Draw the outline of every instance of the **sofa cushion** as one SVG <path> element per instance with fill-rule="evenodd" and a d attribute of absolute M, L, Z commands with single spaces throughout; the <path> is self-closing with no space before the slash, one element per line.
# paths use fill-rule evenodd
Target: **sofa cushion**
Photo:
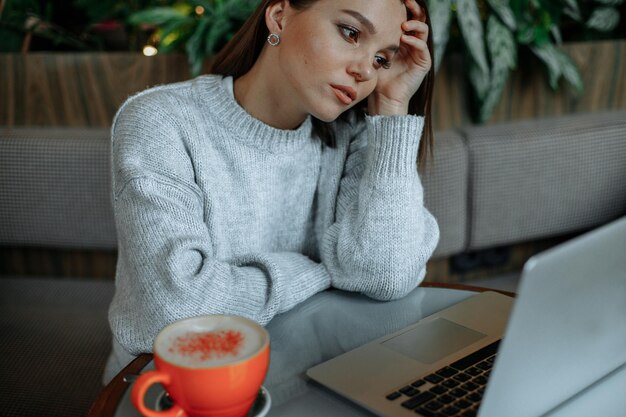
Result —
<path fill-rule="evenodd" d="M 4 416 L 37 417 L 84 417 L 102 389 L 102 374 L 111 346 L 112 339 L 107 317 L 108 308 L 114 292 L 114 283 L 110 281 L 96 281 L 90 278 L 72 279 L 61 279 L 49 277 L 5 277 L 0 278 L 0 326 L 2 333 L 0 344 L 0 393 L 5 400 L 0 414 Z"/>
<path fill-rule="evenodd" d="M 470 224 L 469 249 L 473 250 L 580 231 L 605 223 L 626 213 L 626 110 L 572 115 L 520 122 L 466 128 L 470 162 L 471 217 Z"/>
<path fill-rule="evenodd" d="M 110 249 L 116 247 L 116 238 L 110 193 L 110 134 L 108 129 L 15 128 L 0 130 L 0 189 L 2 193 L 0 200 L 0 246 L 33 246 L 96 249 Z"/>
<path fill-rule="evenodd" d="M 434 253 L 435 257 L 445 256 L 463 251 L 467 242 L 467 227 L 468 157 L 467 150 L 462 137 L 456 132 L 452 130 L 435 132 L 434 145 L 434 159 L 428 161 L 426 168 L 422 174 L 425 197 L 425 204 L 438 221 L 440 232 L 440 241 Z"/>

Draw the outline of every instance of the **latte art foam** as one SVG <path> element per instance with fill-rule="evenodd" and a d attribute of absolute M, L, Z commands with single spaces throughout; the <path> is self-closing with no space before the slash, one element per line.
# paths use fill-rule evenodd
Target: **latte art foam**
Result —
<path fill-rule="evenodd" d="M 191 332 L 177 337 L 173 342 L 169 349 L 170 353 L 186 356 L 195 357 L 202 361 L 210 359 L 220 358 L 225 356 L 238 357 L 241 346 L 245 343 L 245 337 L 241 332 L 232 330 L 219 330 L 219 331 L 196 333 Z"/>
<path fill-rule="evenodd" d="M 155 350 L 162 359 L 181 366 L 196 368 L 219 366 L 235 362 L 253 355 L 266 343 L 264 334 L 244 321 L 230 317 L 219 316 L 207 318 L 196 318 L 182 321 L 166 328 L 157 338 L 155 345 Z"/>

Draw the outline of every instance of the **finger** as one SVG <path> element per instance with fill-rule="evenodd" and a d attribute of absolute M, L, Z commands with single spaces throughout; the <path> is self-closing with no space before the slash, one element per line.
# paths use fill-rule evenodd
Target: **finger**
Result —
<path fill-rule="evenodd" d="M 425 41 L 414 36 L 402 35 L 401 38 L 402 42 L 407 46 L 407 51 L 409 55 L 415 64 L 425 69 L 425 70 L 429 70 L 432 64 L 430 53 L 426 42 Z"/>
<path fill-rule="evenodd" d="M 429 31 L 429 27 L 426 23 L 416 20 L 411 20 L 403 23 L 402 28 L 406 33 L 406 34 L 415 36 L 423 40 L 427 40 Z"/>
<path fill-rule="evenodd" d="M 418 4 L 416 0 L 405 0 L 405 5 L 410 13 L 412 18 L 421 21 L 425 21 L 426 17 L 425 13 L 422 9 Z"/>

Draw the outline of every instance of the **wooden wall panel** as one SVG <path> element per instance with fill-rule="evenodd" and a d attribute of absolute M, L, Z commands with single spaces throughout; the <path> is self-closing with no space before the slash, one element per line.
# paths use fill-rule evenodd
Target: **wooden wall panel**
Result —
<path fill-rule="evenodd" d="M 129 95 L 154 85 L 189 79 L 189 72 L 185 57 L 181 55 L 162 55 L 147 57 L 133 53 L 34 53 L 30 54 L 0 54 L 0 126 L 87 126 L 108 127 L 117 109 Z M 562 82 L 557 92 L 549 89 L 544 69 L 527 56 L 520 56 L 519 69 L 512 73 L 499 104 L 490 119 L 489 123 L 528 119 L 572 113 L 626 108 L 626 40 L 565 44 L 564 49 L 580 67 L 586 90 L 578 96 Z M 436 130 L 462 126 L 471 122 L 468 107 L 469 99 L 465 65 L 459 56 L 449 56 L 437 75 L 433 107 L 433 121 Z"/>
<path fill-rule="evenodd" d="M 189 78 L 188 68 L 185 56 L 175 55 L 148 57 L 132 53 L 90 53 L 78 54 L 56 53 L 35 53 L 26 55 L 16 54 L 0 54 L 0 125 L 9 126 L 63 126 L 78 127 L 83 126 L 108 127 L 117 109 L 129 95 L 153 85 L 183 80 Z"/>

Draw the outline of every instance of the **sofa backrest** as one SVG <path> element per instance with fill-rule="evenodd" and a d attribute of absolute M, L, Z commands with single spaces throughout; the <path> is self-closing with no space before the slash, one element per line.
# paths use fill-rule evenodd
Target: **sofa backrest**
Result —
<path fill-rule="evenodd" d="M 439 221 L 441 237 L 434 256 L 439 257 L 480 249 L 551 237 L 585 230 L 602 224 L 626 214 L 626 110 L 563 116 L 522 122 L 511 122 L 436 132 L 435 157 L 422 174 L 425 205 Z M 86 249 L 115 249 L 117 245 L 110 193 L 110 151 L 109 128 L 14 128 L 0 130 L 0 246 L 19 246 Z"/>
<path fill-rule="evenodd" d="M 16 128 L 0 130 L 0 246 L 26 246 L 89 249 L 109 249 L 117 247 L 110 193 L 110 149 L 109 130 L 98 128 Z"/>

